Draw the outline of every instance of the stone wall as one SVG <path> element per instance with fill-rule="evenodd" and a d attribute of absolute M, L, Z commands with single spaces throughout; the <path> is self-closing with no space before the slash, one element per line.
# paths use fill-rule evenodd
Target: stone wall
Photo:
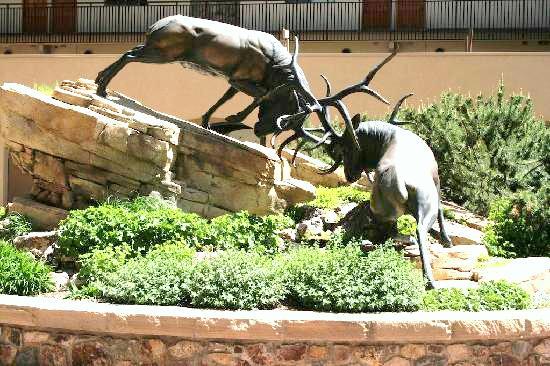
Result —
<path fill-rule="evenodd" d="M 550 311 L 546 310 L 472 313 L 450 312 L 425 313 L 339 314 L 287 311 L 216 311 L 168 307 L 124 306 L 39 298 L 0 296 L 0 365 L 251 365 L 301 365 L 305 366 L 344 365 L 413 366 L 450 365 L 460 366 L 473 365 L 525 365 L 533 366 L 550 364 Z"/>
<path fill-rule="evenodd" d="M 100 201 L 112 196 L 123 198 L 157 191 L 167 198 L 173 198 L 182 209 L 209 217 L 240 210 L 263 214 L 280 210 L 288 205 L 314 198 L 314 186 L 306 180 L 311 179 L 316 183 L 315 163 L 301 157 L 304 167 L 292 167 L 285 159 L 281 160 L 273 150 L 254 143 L 244 142 L 206 130 L 194 124 L 152 110 L 116 92 L 111 92 L 108 99 L 95 96 L 95 84 L 85 79 L 74 82 L 63 80 L 53 93 L 53 98 L 18 84 L 4 84 L 0 89 L 0 135 L 4 140 L 16 165 L 33 177 L 32 200 L 48 206 L 66 210 L 85 207 L 93 201 Z M 343 184 L 345 180 L 340 173 L 327 178 L 328 185 Z"/>

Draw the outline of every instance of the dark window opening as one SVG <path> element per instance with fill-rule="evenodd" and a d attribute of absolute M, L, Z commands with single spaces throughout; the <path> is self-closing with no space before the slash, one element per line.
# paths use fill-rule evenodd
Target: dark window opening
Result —
<path fill-rule="evenodd" d="M 105 5 L 112 6 L 143 6 L 148 5 L 147 0 L 105 0 Z"/>

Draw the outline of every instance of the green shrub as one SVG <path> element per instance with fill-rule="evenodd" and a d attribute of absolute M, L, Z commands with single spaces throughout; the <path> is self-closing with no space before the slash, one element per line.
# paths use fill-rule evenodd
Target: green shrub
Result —
<path fill-rule="evenodd" d="M 194 247 L 201 248 L 212 240 L 209 236 L 210 231 L 206 220 L 195 214 L 185 213 L 176 208 L 164 205 L 161 201 L 156 203 L 152 199 L 140 199 L 124 203 L 119 202 L 105 203 L 97 207 L 90 207 L 84 210 L 72 210 L 66 219 L 61 222 L 59 229 L 59 239 L 58 243 L 63 254 L 75 257 L 92 250 L 105 248 L 110 246 L 115 247 L 125 244 L 129 245 L 133 253 L 146 253 L 151 246 L 169 241 L 175 241 L 184 240 Z"/>
<path fill-rule="evenodd" d="M 197 263 L 192 274 L 193 280 L 189 283 L 190 295 L 190 304 L 194 307 L 228 309 L 268 309 L 275 308 L 284 300 L 286 293 L 284 278 L 280 273 L 275 261 L 269 257 L 252 252 L 247 253 L 242 251 L 226 251 L 215 257 Z"/>
<path fill-rule="evenodd" d="M 30 220 L 25 216 L 18 213 L 8 213 L 0 222 L 0 240 L 10 241 L 17 237 L 28 233 L 32 231 L 32 225 Z"/>
<path fill-rule="evenodd" d="M 292 304 L 300 309 L 340 312 L 411 311 L 416 310 L 420 307 L 424 290 L 424 283 L 421 273 L 408 261 L 392 248 L 382 247 L 375 250 L 364 256 L 357 246 L 349 246 L 344 248 L 336 248 L 329 250 L 303 247 L 295 250 L 287 255 L 285 270 L 290 293 L 289 298 Z"/>
<path fill-rule="evenodd" d="M 543 189 L 537 193 L 523 192 L 504 197 L 493 202 L 489 214 L 490 224 L 485 230 L 484 242 L 490 254 L 496 256 L 513 258 L 517 257 L 540 256 L 550 256 L 550 200 L 550 185 Z"/>
<path fill-rule="evenodd" d="M 45 84 L 38 84 L 36 82 L 33 86 L 33 88 L 39 92 L 49 96 L 52 96 L 55 88 L 56 88 L 58 84 L 56 81 L 53 85 Z"/>
<path fill-rule="evenodd" d="M 345 203 L 354 202 L 358 203 L 365 202 L 370 200 L 370 192 L 366 192 L 350 186 L 335 187 L 337 188 L 317 187 L 316 190 L 316 198 L 313 200 L 308 202 L 295 205 L 290 207 L 285 211 L 285 215 L 292 218 L 295 222 L 299 222 L 306 216 L 308 211 L 316 208 L 323 209 L 335 209 Z"/>
<path fill-rule="evenodd" d="M 2 206 L 0 206 L 0 219 L 2 219 L 6 216 L 7 212 L 6 208 Z"/>
<path fill-rule="evenodd" d="M 449 92 L 443 94 L 439 102 L 418 109 L 404 108 L 401 113 L 401 119 L 413 122 L 408 127 L 425 140 L 433 151 L 439 166 L 439 174 L 443 196 L 476 212 L 483 214 L 487 214 L 490 202 L 505 194 L 525 189 L 534 191 L 540 188 L 543 182 L 549 180 L 550 132 L 543 121 L 535 116 L 531 98 L 517 94 L 506 99 L 504 87 L 500 84 L 495 96 L 485 97 L 481 95 L 475 98 Z"/>
<path fill-rule="evenodd" d="M 101 280 L 108 274 L 116 271 L 123 266 L 132 255 L 131 249 L 127 244 L 123 244 L 114 248 L 111 246 L 101 249 L 95 248 L 91 252 L 80 255 L 79 258 L 80 269 L 78 273 L 78 279 L 84 284 L 89 284 L 92 282 Z"/>
<path fill-rule="evenodd" d="M 35 260 L 29 253 L 18 250 L 12 245 L 0 240 L 0 293 L 4 294 L 26 296 L 52 291 L 54 287 L 50 273 L 51 269 L 42 262 Z"/>
<path fill-rule="evenodd" d="M 212 234 L 214 245 L 217 249 L 243 249 L 249 251 L 253 250 L 262 253 L 272 254 L 277 252 L 281 249 L 283 242 L 277 235 L 277 231 L 294 226 L 294 221 L 288 217 L 280 215 L 271 215 L 263 217 L 249 214 L 245 211 L 225 215 L 212 219 L 210 227 Z"/>
<path fill-rule="evenodd" d="M 517 285 L 502 280 L 481 283 L 478 288 L 474 288 L 466 290 L 454 289 L 440 289 L 427 291 L 423 300 L 423 308 L 430 311 L 443 310 L 468 311 L 512 310 L 528 309 L 531 305 L 531 299 L 529 294 Z"/>
<path fill-rule="evenodd" d="M 111 302 L 127 304 L 172 305 L 177 305 L 188 297 L 188 287 L 190 282 L 195 280 L 191 274 L 194 251 L 185 244 L 166 244 L 157 246 L 145 255 L 130 259 L 114 270 L 110 268 L 100 274 L 95 282 L 91 283 L 88 288 L 94 289 L 91 293 Z"/>
<path fill-rule="evenodd" d="M 324 209 L 333 209 L 347 202 L 356 202 L 358 203 L 370 200 L 370 193 L 348 186 L 342 186 L 334 188 L 321 187 L 317 187 L 316 192 L 316 198 L 312 201 L 308 202 L 307 205 Z"/>
<path fill-rule="evenodd" d="M 405 214 L 407 215 L 403 215 L 398 218 L 396 224 L 398 233 L 402 235 L 409 236 L 415 236 L 417 227 L 416 219 L 411 215 Z"/>

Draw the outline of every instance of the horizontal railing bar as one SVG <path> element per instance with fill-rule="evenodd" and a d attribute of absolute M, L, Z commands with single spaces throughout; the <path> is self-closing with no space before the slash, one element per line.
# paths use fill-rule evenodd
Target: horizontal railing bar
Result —
<path fill-rule="evenodd" d="M 282 28 L 286 28 L 303 40 L 335 41 L 418 40 L 463 40 L 472 31 L 476 40 L 500 40 L 523 39 L 550 40 L 550 0 L 393 0 L 385 2 L 351 1 L 310 2 L 277 0 L 209 1 L 161 1 L 144 5 L 132 4 L 115 5 L 93 2 L 40 6 L 24 6 L 20 4 L 0 3 L 0 43 L 93 43 L 136 42 L 143 39 L 143 34 L 153 22 L 168 15 L 181 14 L 217 20 L 248 28 L 277 34 Z M 132 0 L 138 3 L 146 0 Z"/>

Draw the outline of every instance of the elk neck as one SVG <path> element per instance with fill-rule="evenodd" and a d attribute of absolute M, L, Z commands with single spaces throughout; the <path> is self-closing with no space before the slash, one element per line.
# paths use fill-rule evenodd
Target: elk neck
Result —
<path fill-rule="evenodd" d="M 387 150 L 391 143 L 395 135 L 396 127 L 388 123 L 380 121 L 371 121 L 360 123 L 356 131 L 361 148 L 360 156 L 361 156 L 360 162 L 364 168 L 373 169 L 377 166 L 380 160 Z"/>

